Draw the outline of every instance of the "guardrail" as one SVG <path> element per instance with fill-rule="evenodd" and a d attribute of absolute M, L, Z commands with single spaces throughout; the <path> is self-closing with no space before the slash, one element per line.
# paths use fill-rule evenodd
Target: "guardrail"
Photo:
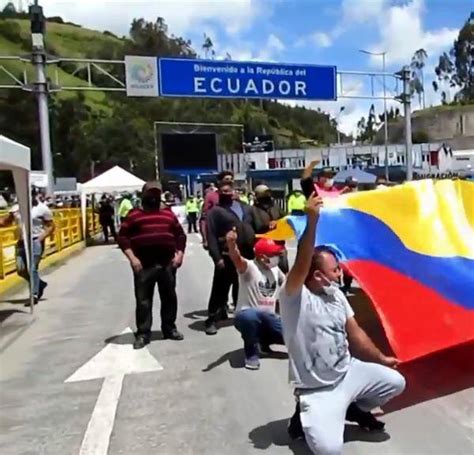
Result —
<path fill-rule="evenodd" d="M 81 209 L 77 208 L 69 209 L 54 209 L 53 213 L 55 226 L 55 230 L 52 236 L 46 239 L 45 246 L 44 256 L 50 256 L 63 250 L 84 240 L 84 236 L 82 230 L 82 222 Z M 16 245 L 20 232 L 18 225 L 13 225 L 10 227 L 4 228 L 0 228 L 0 282 L 9 275 L 16 272 Z M 87 211 L 87 236 L 92 237 L 98 234 L 101 230 L 98 216 L 90 207 Z"/>

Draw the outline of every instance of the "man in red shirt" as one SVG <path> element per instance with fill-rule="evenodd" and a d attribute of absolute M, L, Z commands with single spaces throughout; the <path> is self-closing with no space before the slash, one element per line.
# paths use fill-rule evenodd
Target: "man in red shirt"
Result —
<path fill-rule="evenodd" d="M 206 194 L 205 197 L 201 214 L 200 229 L 203 241 L 203 246 L 206 250 L 208 248 L 207 233 L 207 215 L 211 209 L 219 204 L 219 194 L 216 187 L 212 186 Z M 218 187 L 223 183 L 233 183 L 234 179 L 234 174 L 230 171 L 222 171 L 217 175 L 217 179 Z"/>
<path fill-rule="evenodd" d="M 334 186 L 334 172 L 329 168 L 324 168 L 318 173 L 317 180 L 313 182 L 312 173 L 314 168 L 319 162 L 319 160 L 314 160 L 304 169 L 300 184 L 306 198 L 309 198 L 314 191 L 323 198 L 327 198 L 336 197 L 351 191 L 347 186 L 340 190 Z"/>
<path fill-rule="evenodd" d="M 122 224 L 118 238 L 118 244 L 130 262 L 134 276 L 136 304 L 136 319 L 137 331 L 133 349 L 140 349 L 150 342 L 152 323 L 152 310 L 154 289 L 157 283 L 161 302 L 161 326 L 164 339 L 182 340 L 183 336 L 177 329 L 175 324 L 177 315 L 176 270 L 182 265 L 186 244 L 186 236 L 175 214 L 161 204 L 161 185 L 156 182 L 148 182 L 143 188 L 142 204 L 143 208 L 132 210 Z"/>

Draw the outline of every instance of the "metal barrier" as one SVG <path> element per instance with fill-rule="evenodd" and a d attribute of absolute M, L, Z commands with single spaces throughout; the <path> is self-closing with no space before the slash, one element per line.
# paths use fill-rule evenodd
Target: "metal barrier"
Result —
<path fill-rule="evenodd" d="M 61 251 L 84 240 L 84 236 L 82 230 L 82 224 L 81 209 L 77 208 L 69 209 L 54 209 L 53 212 L 55 227 L 54 235 L 46 239 L 44 255 L 45 257 Z M 0 228 L 0 281 L 10 274 L 16 272 L 16 244 L 19 238 L 20 232 L 18 225 L 13 225 L 10 227 L 4 228 Z M 101 230 L 98 214 L 93 212 L 92 208 L 87 208 L 87 236 L 92 237 L 98 234 Z"/>

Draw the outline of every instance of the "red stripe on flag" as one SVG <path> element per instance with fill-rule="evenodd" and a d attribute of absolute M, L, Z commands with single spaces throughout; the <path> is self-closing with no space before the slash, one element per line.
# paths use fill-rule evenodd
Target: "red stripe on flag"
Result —
<path fill-rule="evenodd" d="M 462 307 L 442 297 L 429 287 L 425 286 L 414 280 L 386 267 L 371 261 L 363 260 L 350 260 L 344 264 L 372 301 L 376 309 L 386 333 L 389 342 L 400 361 L 408 361 L 444 349 L 474 340 L 474 311 Z"/>

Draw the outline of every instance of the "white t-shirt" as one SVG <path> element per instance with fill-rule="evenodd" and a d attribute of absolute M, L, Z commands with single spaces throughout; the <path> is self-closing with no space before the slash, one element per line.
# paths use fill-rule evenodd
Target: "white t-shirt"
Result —
<path fill-rule="evenodd" d="M 48 208 L 46 204 L 40 202 L 35 206 L 33 206 L 31 211 L 32 225 L 32 237 L 37 238 L 42 235 L 45 229 L 45 222 L 49 222 L 53 220 L 53 216 L 52 211 Z M 14 206 L 11 211 L 14 215 L 19 226 L 21 222 L 19 206 Z"/>
<path fill-rule="evenodd" d="M 353 317 L 354 313 L 343 293 L 339 290 L 333 295 L 320 294 L 316 295 L 303 286 L 301 292 L 291 296 L 287 295 L 283 286 L 279 296 L 284 338 L 289 354 L 289 371 L 290 383 L 297 388 L 318 388 L 333 385 L 343 378 L 348 369 L 351 357 L 349 351 L 345 325 L 348 319 Z"/>
<path fill-rule="evenodd" d="M 270 269 L 264 267 L 260 265 L 255 261 L 247 261 L 247 269 L 245 273 L 239 274 L 239 291 L 236 312 L 249 308 L 259 308 L 271 312 L 275 312 L 275 307 L 281 285 L 284 283 L 285 276 L 277 266 Z"/>

